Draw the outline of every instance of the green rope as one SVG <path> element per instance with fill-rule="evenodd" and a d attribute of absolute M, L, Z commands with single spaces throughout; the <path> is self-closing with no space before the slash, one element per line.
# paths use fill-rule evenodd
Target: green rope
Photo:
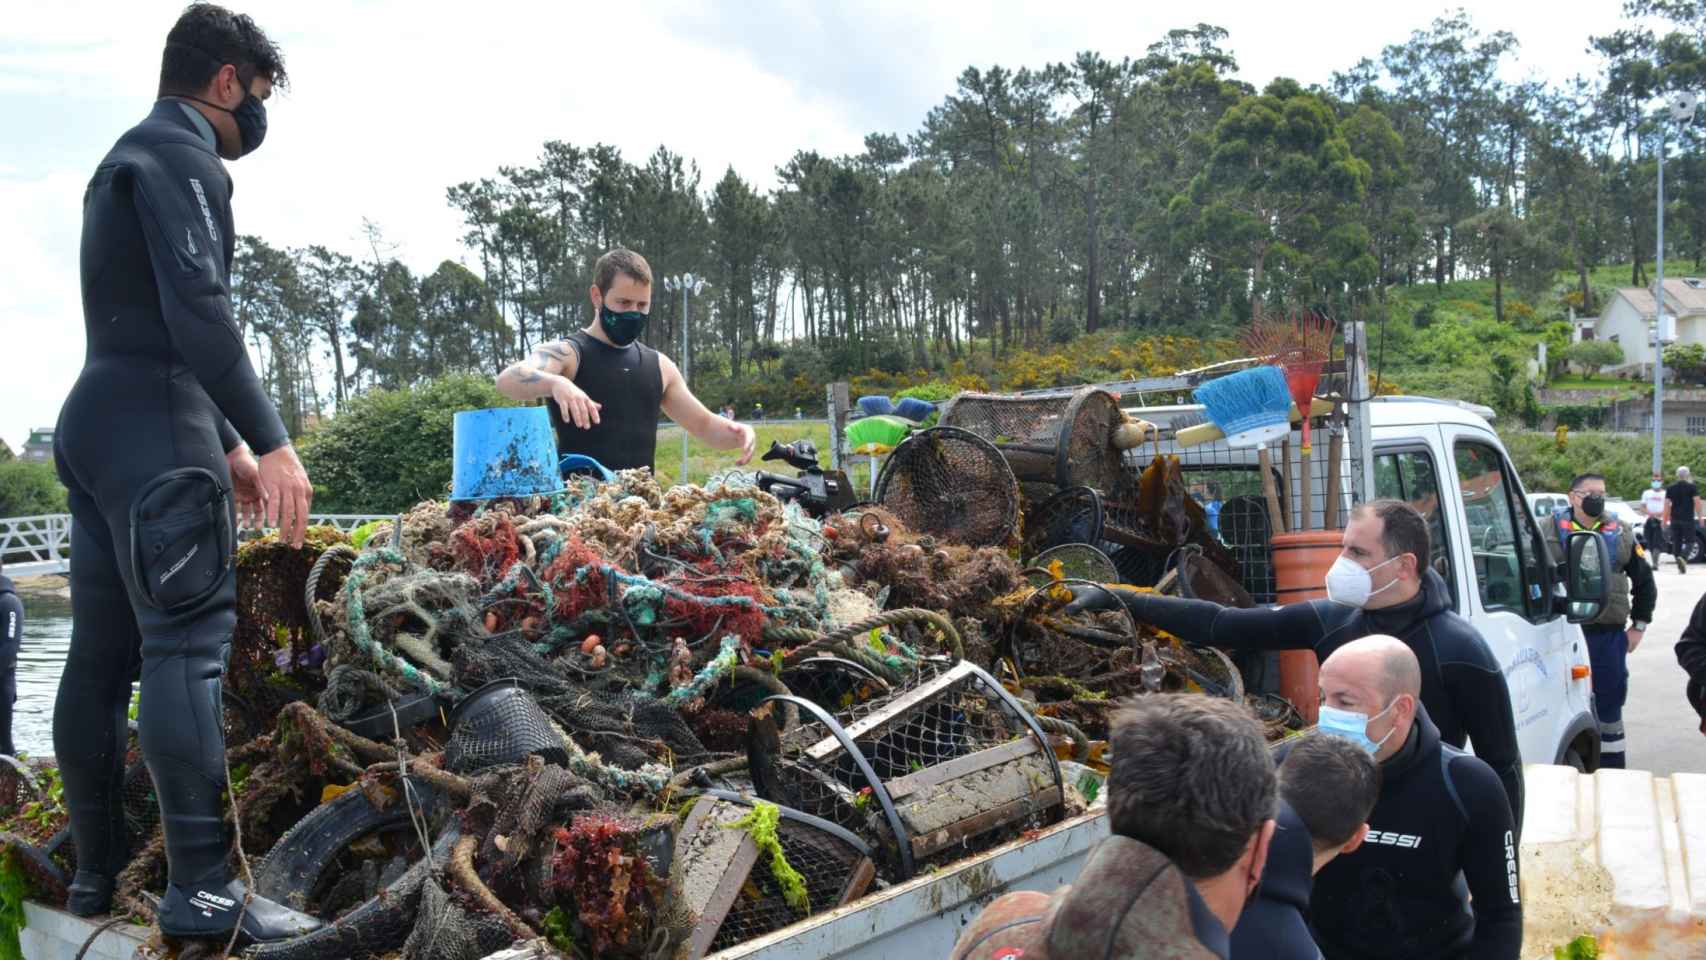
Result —
<path fill-rule="evenodd" d="M 371 658 L 383 669 L 391 671 L 413 686 L 435 694 L 444 690 L 445 685 L 387 649 L 372 638 L 365 615 L 365 599 L 361 590 L 368 577 L 370 568 L 383 563 L 395 565 L 406 570 L 410 564 L 400 553 L 390 548 L 381 548 L 361 554 L 353 565 L 345 587 L 348 594 L 347 609 L 351 638 L 356 647 Z"/>

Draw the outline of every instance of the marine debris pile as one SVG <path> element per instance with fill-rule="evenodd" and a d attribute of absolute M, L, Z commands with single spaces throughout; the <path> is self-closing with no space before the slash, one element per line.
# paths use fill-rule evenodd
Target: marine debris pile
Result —
<path fill-rule="evenodd" d="M 737 944 L 1078 812 L 1085 805 L 1065 758 L 1097 767 L 1112 705 L 1123 695 L 1189 689 L 1244 697 L 1237 672 L 1222 655 L 1188 647 L 1114 612 L 1066 612 L 1072 582 L 1060 561 L 1029 569 L 1014 558 L 1019 520 L 1004 546 L 972 546 L 913 531 L 882 505 L 814 517 L 736 474 L 662 490 L 647 471 L 628 471 L 609 483 L 571 476 L 566 492 L 549 497 L 418 505 L 400 519 L 345 534 L 319 527 L 300 551 L 266 536 L 243 546 L 238 562 L 241 617 L 225 688 L 234 820 L 256 891 L 335 922 L 308 937 L 247 951 L 260 958 L 390 957 L 467 960 L 525 941 L 541 956 L 691 957 Z M 75 862 L 51 765 L 0 771 L 0 898 L 14 877 L 41 899 L 59 900 Z M 145 924 L 166 877 L 163 847 L 134 739 L 126 782 L 134 858 L 118 884 L 121 909 Z"/>

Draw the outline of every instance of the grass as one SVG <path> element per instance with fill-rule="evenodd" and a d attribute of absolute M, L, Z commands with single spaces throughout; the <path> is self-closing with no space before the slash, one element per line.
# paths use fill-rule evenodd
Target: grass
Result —
<path fill-rule="evenodd" d="M 1623 389 L 1633 386 L 1630 381 L 1617 378 L 1596 375 L 1584 376 L 1572 373 L 1554 377 L 1546 386 L 1551 389 Z"/>
<path fill-rule="evenodd" d="M 829 461 L 829 424 L 823 421 L 801 421 L 797 423 L 763 423 L 756 426 L 757 452 L 752 462 L 739 469 L 748 470 L 757 469 L 792 477 L 798 472 L 784 462 L 759 460 L 774 440 L 786 444 L 799 439 L 809 439 L 818 447 L 821 464 L 827 469 Z M 687 480 L 692 483 L 702 483 L 713 474 L 735 469 L 739 451 L 714 449 L 695 439 L 689 439 Z M 673 426 L 662 426 L 658 431 L 654 473 L 665 484 L 679 482 L 682 458 L 681 449 L 682 430 Z M 861 499 L 870 495 L 870 470 L 867 457 L 853 457 L 846 471 Z"/>

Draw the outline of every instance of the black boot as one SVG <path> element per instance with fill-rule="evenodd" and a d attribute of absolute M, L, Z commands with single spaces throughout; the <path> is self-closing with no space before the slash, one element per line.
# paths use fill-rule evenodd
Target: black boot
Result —
<path fill-rule="evenodd" d="M 139 726 L 142 745 L 159 800 L 170 880 L 156 917 L 161 934 L 174 937 L 227 938 L 242 918 L 240 942 L 261 942 L 286 939 L 307 933 L 323 925 L 316 919 L 256 896 L 244 909 L 245 890 L 227 866 L 229 843 L 221 812 L 225 776 L 220 687 L 224 661 L 235 620 L 233 605 L 219 604 L 169 624 L 143 622 L 144 660 Z"/>

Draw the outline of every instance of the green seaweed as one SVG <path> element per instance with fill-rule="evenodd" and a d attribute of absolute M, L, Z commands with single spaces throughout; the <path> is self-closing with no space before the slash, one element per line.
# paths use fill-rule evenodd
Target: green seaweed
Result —
<path fill-rule="evenodd" d="M 19 934 L 26 924 L 24 902 L 30 893 L 30 884 L 16 858 L 15 852 L 9 847 L 0 859 L 0 960 L 24 960 Z"/>
<path fill-rule="evenodd" d="M 1554 960 L 1598 960 L 1599 954 L 1597 938 L 1591 935 L 1582 935 L 1577 937 L 1565 946 L 1556 947 L 1553 952 Z"/>
<path fill-rule="evenodd" d="M 769 853 L 771 874 L 781 888 L 785 902 L 800 915 L 810 914 L 810 903 L 803 876 L 787 860 L 779 839 L 780 808 L 775 804 L 759 800 L 745 817 L 726 826 L 731 829 L 745 829 L 756 843 L 761 854 Z"/>
<path fill-rule="evenodd" d="M 568 916 L 560 906 L 555 906 L 542 919 L 542 929 L 550 943 L 559 950 L 571 956 L 576 955 L 570 920 Z"/>

